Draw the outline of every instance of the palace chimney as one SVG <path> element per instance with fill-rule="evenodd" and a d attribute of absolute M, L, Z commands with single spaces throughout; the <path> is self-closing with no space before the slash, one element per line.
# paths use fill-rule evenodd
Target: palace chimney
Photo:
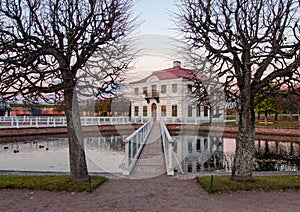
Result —
<path fill-rule="evenodd" d="M 179 61 L 174 61 L 173 64 L 173 68 L 181 68 L 181 62 Z"/>

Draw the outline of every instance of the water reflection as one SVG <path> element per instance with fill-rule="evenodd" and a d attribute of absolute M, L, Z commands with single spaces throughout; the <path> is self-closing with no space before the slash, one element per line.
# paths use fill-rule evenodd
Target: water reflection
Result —
<path fill-rule="evenodd" d="M 25 171 L 69 172 L 69 153 L 68 142 L 66 138 L 52 138 L 48 139 L 34 139 L 24 142 L 0 143 L 0 170 Z M 193 173 L 207 171 L 230 171 L 234 160 L 235 143 L 235 139 L 210 136 L 202 136 L 181 135 L 173 137 L 174 141 L 174 152 L 175 157 L 173 163 L 176 171 L 182 169 L 184 173 Z M 275 140 L 256 140 L 255 145 L 256 151 L 254 165 L 253 169 L 257 171 L 295 171 L 300 170 L 300 142 L 290 142 Z M 118 172 L 122 172 L 122 165 L 124 161 L 125 147 L 123 141 L 125 136 L 111 136 L 109 137 L 93 137 L 85 138 L 85 148 L 88 168 L 89 172 L 109 172 L 113 173 Z"/>
<path fill-rule="evenodd" d="M 255 163 L 255 169 L 259 171 L 295 171 L 300 169 L 300 143 L 291 142 L 269 141 L 262 141 L 260 140 L 256 142 Z"/>
<path fill-rule="evenodd" d="M 235 146 L 235 139 L 218 137 L 200 136 L 180 135 L 172 137 L 175 141 L 174 150 L 175 156 L 174 163 L 175 171 L 180 169 L 180 165 L 184 173 L 193 173 L 205 171 L 230 171 L 233 165 Z M 253 170 L 258 171 L 295 171 L 300 170 L 300 143 L 292 142 L 258 140 L 254 143 L 256 148 L 254 165 Z"/>
<path fill-rule="evenodd" d="M 24 142 L 4 143 L 0 143 L 0 170 L 25 171 L 42 171 L 69 172 L 69 155 L 68 140 L 65 138 L 52 138 L 48 139 L 36 140 Z M 120 167 L 124 158 L 124 146 L 123 142 L 124 136 L 112 136 L 110 137 L 103 137 L 85 138 L 85 147 L 88 169 L 91 172 L 121 172 L 122 170 Z"/>

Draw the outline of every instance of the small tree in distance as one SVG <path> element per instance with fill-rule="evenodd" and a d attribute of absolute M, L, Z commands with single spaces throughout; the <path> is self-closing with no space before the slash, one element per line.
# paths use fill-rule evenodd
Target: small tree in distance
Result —
<path fill-rule="evenodd" d="M 119 83 L 118 78 L 121 71 L 127 69 L 129 61 L 124 60 L 120 63 L 114 63 L 109 58 L 112 54 L 105 60 L 106 67 L 95 67 L 91 72 L 92 59 L 100 55 L 103 56 L 107 54 L 106 50 L 113 48 L 114 52 L 119 51 L 116 44 L 121 43 L 122 39 L 131 33 L 136 23 L 131 11 L 132 1 L 128 0 L 68 0 L 64 1 L 58 0 L 1 0 L 0 8 L 0 98 L 15 100 L 22 98 L 29 102 L 35 102 L 41 100 L 54 102 L 58 99 L 62 99 L 67 120 L 70 160 L 70 170 L 72 178 L 76 180 L 88 181 L 88 174 L 83 143 L 77 96 L 83 94 L 78 89 L 92 89 L 94 93 L 98 95 L 116 88 Z M 99 69 L 102 74 L 100 84 L 93 84 L 91 79 L 99 73 Z M 97 90 L 91 87 L 101 85 Z M 90 66 L 86 67 L 89 62 Z"/>
<path fill-rule="evenodd" d="M 292 88 L 296 82 L 299 82 L 300 48 L 300 9 L 298 0 L 256 0 L 252 1 L 244 0 L 205 0 L 201 1 L 195 0 L 182 0 L 178 2 L 179 12 L 174 15 L 178 29 L 183 35 L 188 44 L 197 50 L 205 51 L 205 55 L 207 59 L 212 65 L 215 73 L 220 77 L 224 78 L 225 92 L 228 98 L 232 98 L 237 103 L 239 116 L 237 141 L 234 162 L 232 172 L 232 179 L 242 181 L 252 180 L 253 159 L 255 150 L 254 146 L 255 136 L 255 114 L 254 110 L 256 103 L 260 101 L 254 98 L 257 96 L 264 98 L 270 96 L 282 86 L 287 85 Z"/>
<path fill-rule="evenodd" d="M 262 99 L 259 103 L 256 104 L 254 111 L 260 116 L 261 113 L 264 114 L 264 124 L 267 125 L 268 123 L 268 115 L 272 114 L 276 114 L 280 113 L 282 109 L 281 106 L 280 102 L 277 101 L 279 97 L 276 97 L 273 96 Z M 262 97 L 258 97 L 256 98 L 260 98 Z"/>

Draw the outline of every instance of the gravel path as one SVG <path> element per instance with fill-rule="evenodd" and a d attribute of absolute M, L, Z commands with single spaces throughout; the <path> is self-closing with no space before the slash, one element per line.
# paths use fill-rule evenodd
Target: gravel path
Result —
<path fill-rule="evenodd" d="M 186 179 L 175 177 L 168 177 L 164 175 L 154 178 L 135 180 L 113 177 L 108 181 L 91 193 L 48 192 L 44 191 L 16 190 L 0 190 L 0 211 L 300 211 L 300 192 L 295 190 L 280 192 L 281 191 L 273 192 L 255 191 L 228 193 L 224 194 L 209 194 L 205 191 L 192 179 Z"/>
<path fill-rule="evenodd" d="M 201 188 L 199 184 L 194 179 L 195 175 L 185 175 L 170 177 L 162 175 L 154 178 L 142 179 L 134 179 L 122 178 L 115 176 L 110 176 L 108 181 L 91 193 L 50 192 L 44 191 L 16 190 L 0 190 L 0 212 L 5 211 L 73 211 L 173 211 L 243 211 L 281 211 L 283 212 L 290 211 L 300 212 L 300 191 L 295 190 L 266 192 L 262 191 L 255 191 L 239 192 L 220 194 L 209 194 Z M 266 174 L 279 174 L 278 172 L 274 173 L 269 172 Z M 258 175 L 266 175 L 263 172 Z M 290 174 L 300 174 L 294 172 Z"/>

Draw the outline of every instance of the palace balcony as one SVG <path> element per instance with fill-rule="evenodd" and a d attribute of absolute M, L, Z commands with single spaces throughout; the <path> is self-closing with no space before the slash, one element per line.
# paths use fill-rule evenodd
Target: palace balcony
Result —
<path fill-rule="evenodd" d="M 151 103 L 150 102 L 151 99 L 155 99 L 158 104 L 159 102 L 159 92 L 155 91 L 151 91 L 153 92 L 146 92 L 144 93 L 145 97 L 145 101 L 146 99 L 147 103 Z"/>

